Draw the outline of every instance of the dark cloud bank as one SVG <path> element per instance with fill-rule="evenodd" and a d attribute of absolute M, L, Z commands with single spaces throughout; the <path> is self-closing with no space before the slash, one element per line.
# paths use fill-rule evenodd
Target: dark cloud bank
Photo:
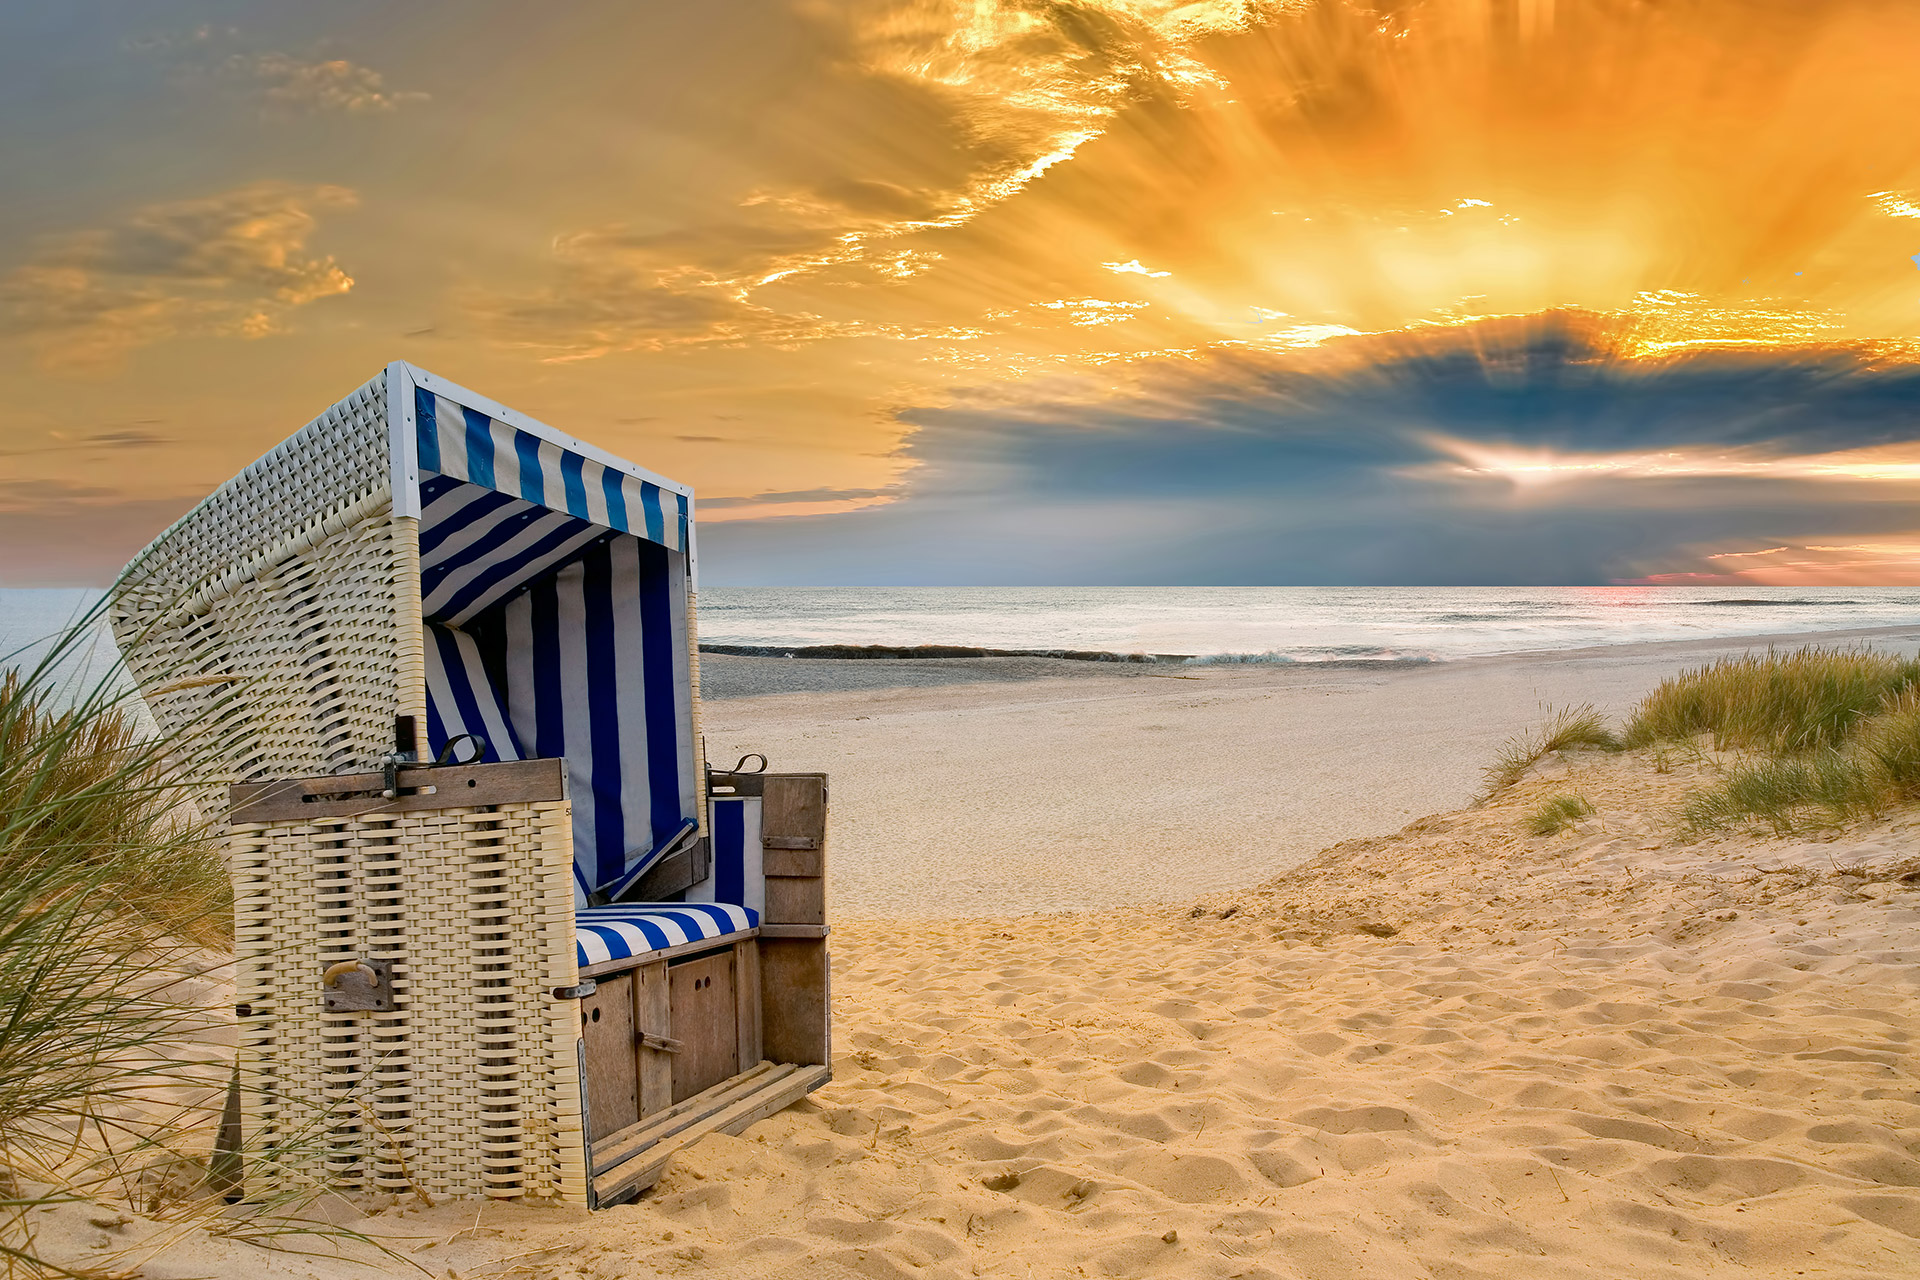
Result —
<path fill-rule="evenodd" d="M 1920 528 L 1914 484 L 1774 474 L 1664 476 L 1578 475 L 1537 486 L 1463 469 L 1438 439 L 1564 455 L 1671 453 L 1690 459 L 1791 457 L 1920 441 L 1920 366 L 1859 346 L 1700 349 L 1659 357 L 1627 357 L 1620 323 L 1574 312 L 1340 341 L 1311 354 L 1228 351 L 1134 368 L 1125 391 L 1091 402 L 1083 395 L 1016 405 L 975 402 L 902 414 L 917 430 L 904 449 L 916 467 L 902 501 L 847 514 L 717 524 L 702 531 L 703 576 L 712 584 L 1580 584 L 1697 568 L 1706 552 L 1775 542 L 1896 533 Z"/>

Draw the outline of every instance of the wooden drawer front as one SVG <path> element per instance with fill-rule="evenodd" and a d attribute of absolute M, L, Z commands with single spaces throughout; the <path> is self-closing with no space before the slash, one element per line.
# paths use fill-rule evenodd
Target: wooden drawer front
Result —
<path fill-rule="evenodd" d="M 672 1101 L 677 1103 L 737 1074 L 741 1067 L 739 1059 L 739 1013 L 736 1001 L 734 953 L 728 952 L 671 966 L 668 971 L 670 1018 L 674 1037 L 681 1045 L 672 1062 Z"/>
<path fill-rule="evenodd" d="M 590 1139 L 597 1139 L 635 1123 L 640 1117 L 639 1082 L 635 1050 L 633 974 L 600 980 L 593 994 L 583 999 L 581 1010 L 587 1074 L 588 1131 Z"/>

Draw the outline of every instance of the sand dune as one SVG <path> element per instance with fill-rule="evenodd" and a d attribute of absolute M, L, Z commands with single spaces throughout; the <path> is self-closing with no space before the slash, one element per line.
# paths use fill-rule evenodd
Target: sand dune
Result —
<path fill-rule="evenodd" d="M 1011 919 L 849 922 L 836 926 L 836 1081 L 812 1099 L 738 1137 L 704 1142 L 642 1202 L 595 1215 L 507 1206 L 396 1207 L 355 1222 L 433 1276 L 700 1277 L 1352 1277 L 1895 1276 L 1920 1274 L 1920 859 L 1920 826 L 1909 816 L 1815 840 L 1727 837 L 1687 845 L 1668 834 L 1662 812 L 1713 763 L 1588 756 L 1548 762 L 1494 805 L 1422 820 L 1394 836 L 1345 843 L 1264 886 L 1181 905 Z M 196 1239 L 146 1263 L 149 1277 L 348 1275 L 342 1264 Z M 1524 836 L 1520 819 L 1547 793 L 1577 789 L 1600 813 L 1557 838 Z M 46 1215 L 96 1258 L 152 1229 L 87 1227 L 78 1208 Z M 380 1257 L 377 1272 L 418 1274 Z"/>

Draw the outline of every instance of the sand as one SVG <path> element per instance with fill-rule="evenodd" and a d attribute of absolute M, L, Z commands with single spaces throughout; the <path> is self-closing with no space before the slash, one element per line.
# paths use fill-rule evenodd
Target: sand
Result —
<path fill-rule="evenodd" d="M 759 750 L 777 767 L 828 771 L 833 789 L 832 893 L 837 914 L 938 917 L 1095 908 L 1162 900 L 1252 884 L 1338 840 L 1394 831 L 1415 817 L 1465 806 L 1479 789 L 1482 768 L 1502 742 L 1540 722 L 1543 705 L 1590 704 L 1622 714 L 1662 678 L 1716 657 L 1802 636 L 1624 646 L 1406 667 L 1168 667 L 1023 659 L 916 661 L 803 661 L 709 657 L 702 664 L 708 688 L 765 689 L 785 680 L 811 691 L 718 698 L 703 706 L 708 756 L 719 765 Z M 1833 638 L 1911 652 L 1920 647 L 1920 628 L 1833 634 Z"/>
<path fill-rule="evenodd" d="M 1244 1278 L 1918 1276 L 1920 1262 L 1920 812 L 1808 836 L 1743 832 L 1688 842 L 1671 829 L 1672 806 L 1725 762 L 1707 753 L 1554 756 L 1489 805 L 1441 812 L 1392 833 L 1337 843 L 1295 869 L 1196 897 L 1035 916 L 907 920 L 839 908 L 835 921 L 835 1081 L 804 1104 L 684 1156 L 642 1202 L 598 1213 L 513 1206 L 332 1206 L 392 1251 L 321 1244 L 364 1261 L 284 1254 L 74 1205 L 40 1215 L 44 1241 L 79 1259 L 138 1261 L 150 1277 L 430 1276 L 923 1278 L 1108 1276 Z M 1423 672 L 1400 683 L 1443 785 L 1471 786 L 1487 752 L 1446 745 L 1435 710 L 1450 679 L 1458 711 L 1487 726 L 1515 684 L 1566 684 L 1578 663 L 1543 662 L 1559 676 L 1502 675 L 1494 684 Z M 979 716 L 1169 716 L 1181 704 L 1142 681 L 1102 684 L 1112 705 L 1045 696 L 1044 679 L 946 690 L 949 752 L 970 750 L 973 699 L 1007 693 Z M 887 796 L 899 770 L 887 756 L 826 761 L 835 770 L 835 860 L 865 796 Z M 1581 793 L 1599 812 L 1558 837 L 1526 836 L 1522 819 L 1549 794 Z M 1376 686 L 1325 695 L 1276 684 L 1268 708 L 1365 707 Z M 1674 655 L 1643 655 L 1584 686 L 1631 697 Z M 816 745 L 847 751 L 871 730 L 831 718 L 816 701 Z M 922 738 L 939 707 L 883 711 Z M 1260 757 L 1243 753 L 1234 785 L 1253 790 Z M 1135 789 L 1167 788 L 1170 777 L 1135 771 Z M 1121 847 L 1114 864 L 1134 876 L 1142 864 Z M 1110 873 L 1081 868 L 1091 897 Z M 955 864 L 992 851 L 956 843 Z M 977 820 L 956 803 L 945 822 Z"/>

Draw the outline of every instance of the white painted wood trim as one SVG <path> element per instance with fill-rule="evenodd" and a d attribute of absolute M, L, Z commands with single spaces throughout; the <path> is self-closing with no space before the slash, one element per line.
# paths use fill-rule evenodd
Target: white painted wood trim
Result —
<path fill-rule="evenodd" d="M 601 464 L 691 499 L 693 495 L 692 487 L 666 478 L 627 461 L 439 376 L 403 362 L 394 362 L 406 372 L 413 384 L 583 456 Z"/>
<path fill-rule="evenodd" d="M 388 363 L 386 373 L 386 406 L 389 446 L 390 486 L 395 518 L 418 517 L 421 513 L 419 486 L 418 443 L 412 367 L 404 362 L 397 361 Z"/>

